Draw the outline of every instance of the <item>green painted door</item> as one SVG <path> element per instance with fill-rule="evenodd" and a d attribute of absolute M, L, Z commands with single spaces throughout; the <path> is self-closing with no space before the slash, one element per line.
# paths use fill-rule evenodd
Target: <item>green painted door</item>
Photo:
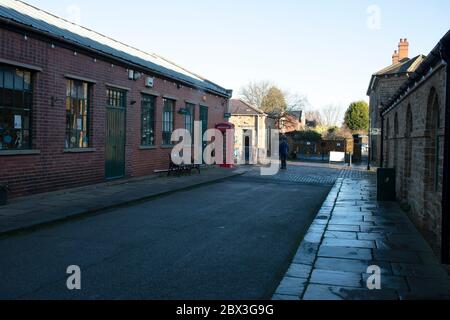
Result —
<path fill-rule="evenodd" d="M 202 137 L 201 138 L 203 147 L 203 151 L 204 151 L 207 145 L 207 142 L 203 141 L 204 134 L 208 129 L 208 108 L 204 106 L 200 106 L 199 115 L 200 120 L 202 124 L 202 134 L 201 132 Z"/>
<path fill-rule="evenodd" d="M 105 170 L 105 175 L 107 179 L 122 178 L 125 174 L 125 138 L 126 100 L 126 93 L 122 91 L 112 89 L 108 89 L 107 92 L 108 99 L 106 111 L 106 147 Z"/>

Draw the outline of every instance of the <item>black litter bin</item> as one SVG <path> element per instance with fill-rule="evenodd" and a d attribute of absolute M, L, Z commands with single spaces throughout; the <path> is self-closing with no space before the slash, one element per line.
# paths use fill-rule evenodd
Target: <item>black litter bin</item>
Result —
<path fill-rule="evenodd" d="M 391 168 L 381 168 L 377 170 L 377 201 L 396 201 L 396 182 L 395 169 Z"/>
<path fill-rule="evenodd" d="M 0 206 L 2 205 L 6 205 L 7 203 L 8 189 L 7 185 L 3 184 L 0 184 Z"/>

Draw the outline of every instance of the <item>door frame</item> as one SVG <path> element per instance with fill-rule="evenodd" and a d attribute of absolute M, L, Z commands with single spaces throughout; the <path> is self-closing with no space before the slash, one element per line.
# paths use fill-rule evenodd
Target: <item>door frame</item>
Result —
<path fill-rule="evenodd" d="M 253 146 L 253 129 L 243 129 L 243 135 L 242 137 L 243 141 L 242 146 L 243 144 L 243 156 L 245 164 L 250 164 L 252 159 Z M 248 149 L 246 146 L 246 141 L 248 137 Z M 247 156 L 248 153 L 248 158 Z"/>
<path fill-rule="evenodd" d="M 111 106 L 106 102 L 105 133 L 105 180 L 112 180 L 119 179 L 125 177 L 126 169 L 126 145 L 127 137 L 126 139 L 127 133 L 127 123 L 126 125 L 127 119 L 127 96 L 128 92 L 125 90 L 113 87 L 107 87 L 107 90 L 112 90 L 117 91 L 123 93 L 123 98 L 122 107 L 117 107 Z M 107 163 L 107 148 L 106 144 L 108 135 L 108 113 L 111 109 L 114 110 L 123 110 L 124 114 L 123 125 L 123 155 L 122 170 L 122 174 L 117 176 L 108 176 L 106 161 Z"/>
<path fill-rule="evenodd" d="M 203 141 L 204 134 L 209 128 L 208 129 L 209 115 L 209 109 L 208 107 L 203 105 L 199 105 L 199 121 L 201 121 L 202 125 L 202 129 L 200 133 L 201 136 L 200 139 L 202 146 L 202 157 L 203 159 L 203 154 L 207 146 L 207 142 Z M 202 114 L 205 110 L 206 112 L 206 125 L 204 128 L 204 122 L 202 118 Z M 204 163 L 204 158 L 203 161 Z"/>

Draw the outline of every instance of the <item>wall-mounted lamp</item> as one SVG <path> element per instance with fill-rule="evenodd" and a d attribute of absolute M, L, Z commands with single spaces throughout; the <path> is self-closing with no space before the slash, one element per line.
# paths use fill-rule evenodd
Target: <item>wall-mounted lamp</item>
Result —
<path fill-rule="evenodd" d="M 131 80 L 137 81 L 138 80 L 142 77 L 142 73 L 139 72 L 131 69 L 129 69 L 128 72 L 128 79 Z"/>
<path fill-rule="evenodd" d="M 142 77 L 142 73 L 138 72 L 135 71 L 134 74 L 133 78 L 136 82 L 138 80 Z"/>
<path fill-rule="evenodd" d="M 130 103 L 130 105 L 134 105 L 138 102 L 135 100 L 131 100 Z"/>
<path fill-rule="evenodd" d="M 64 102 L 62 100 L 57 98 L 54 96 L 52 96 L 50 100 L 51 100 L 51 105 L 52 107 L 56 105 L 55 104 Z"/>

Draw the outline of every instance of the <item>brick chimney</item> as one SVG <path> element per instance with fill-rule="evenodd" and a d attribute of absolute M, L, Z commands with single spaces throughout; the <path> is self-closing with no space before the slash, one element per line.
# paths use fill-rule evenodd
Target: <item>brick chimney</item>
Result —
<path fill-rule="evenodd" d="M 399 52 L 399 61 L 403 60 L 404 59 L 409 57 L 409 43 L 407 39 L 406 38 L 404 39 L 400 39 L 398 54 Z"/>
<path fill-rule="evenodd" d="M 399 58 L 399 54 L 397 50 L 395 50 L 394 54 L 392 56 L 392 63 L 393 65 L 398 63 L 400 59 Z"/>

